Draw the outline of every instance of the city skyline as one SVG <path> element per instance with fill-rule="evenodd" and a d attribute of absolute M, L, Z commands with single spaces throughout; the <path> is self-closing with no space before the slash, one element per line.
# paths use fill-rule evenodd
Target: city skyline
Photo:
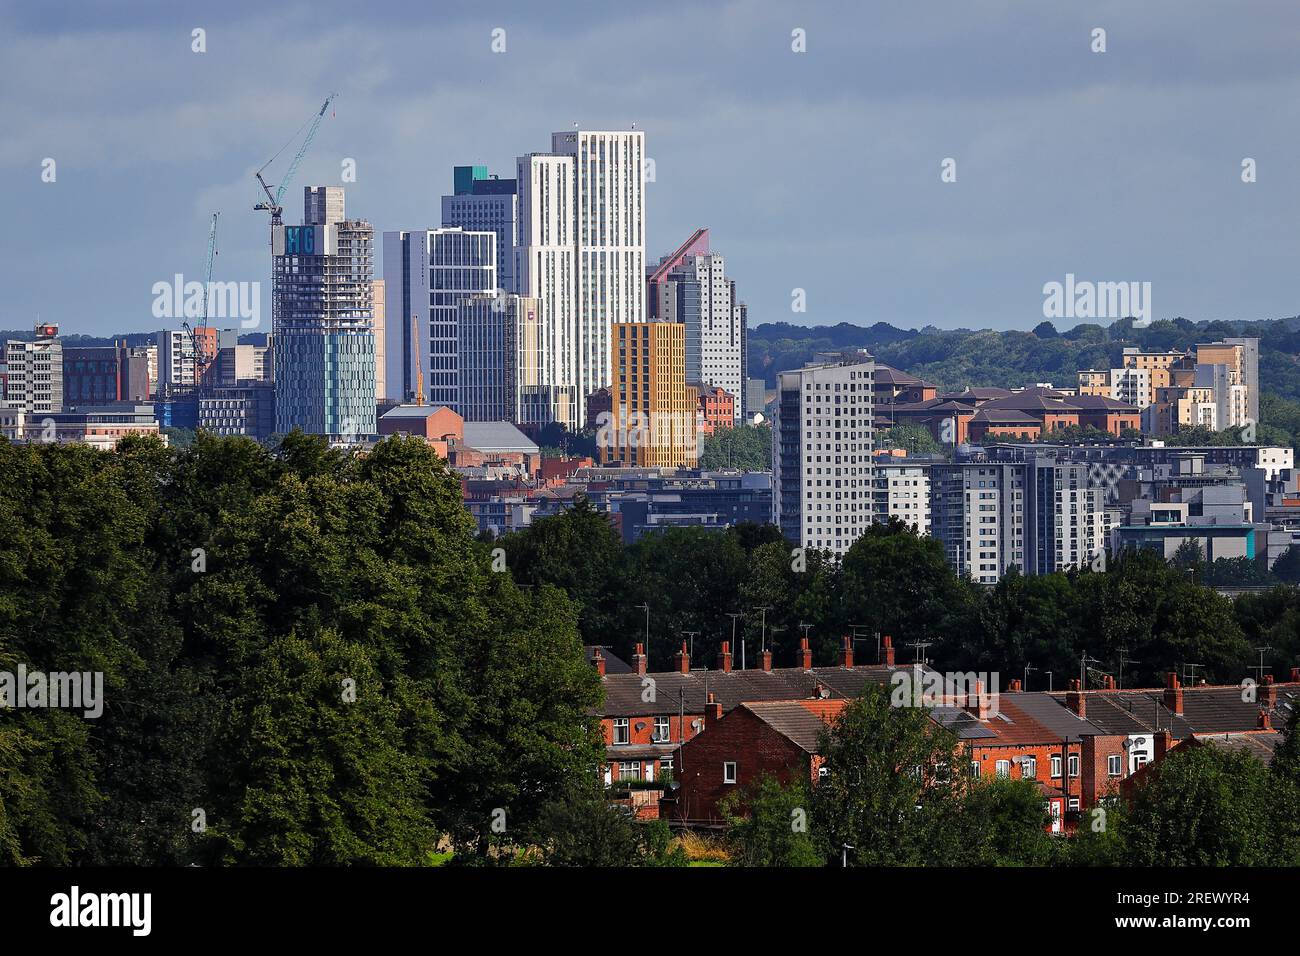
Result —
<path fill-rule="evenodd" d="M 376 231 L 438 227 L 450 166 L 476 163 L 508 175 L 516 157 L 570 127 L 643 130 L 656 176 L 646 184 L 646 260 L 657 261 L 697 227 L 709 227 L 745 297 L 751 323 L 1030 328 L 1043 318 L 1043 285 L 1073 275 L 1095 282 L 1151 282 L 1154 318 L 1274 318 L 1293 314 L 1284 282 L 1298 249 L 1288 213 L 1297 207 L 1297 187 L 1282 165 L 1295 153 L 1294 92 L 1300 81 L 1286 42 L 1300 27 L 1300 12 L 1261 2 L 1269 20 L 1224 10 L 1171 18 L 1178 6 L 1161 2 L 1136 11 L 1112 3 L 1046 18 L 1007 5 L 992 13 L 945 4 L 942 30 L 922 11 L 863 13 L 831 3 L 792 13 L 748 2 L 707 11 L 676 4 L 622 13 L 580 4 L 561 11 L 399 8 L 402 24 L 339 4 L 279 8 L 272 14 L 239 2 L 208 18 L 149 3 L 109 13 L 55 4 L 31 11 L 0 7 L 1 49 L 15 70 L 0 99 L 0 117 L 14 134 L 0 150 L 11 229 L 0 244 L 20 283 L 0 314 L 0 327 L 26 329 L 38 318 L 92 336 L 157 329 L 149 289 L 177 273 L 201 277 L 206 221 L 222 212 L 215 280 L 262 282 L 261 332 L 271 330 L 265 220 L 249 208 L 258 197 L 252 174 L 335 89 L 341 91 L 293 184 L 342 184 Z M 75 234 L 84 256 L 79 283 L 59 282 L 64 260 L 48 252 Z M 617 70 L 593 71 L 589 65 L 620 44 Z M 1107 30 L 1107 52 L 1091 52 L 1091 31 Z M 418 66 L 420 50 L 437 53 L 437 74 Z M 76 228 L 89 211 L 115 229 Z M 941 182 L 941 163 L 955 158 L 957 182 Z M 339 182 L 342 162 L 355 160 L 356 182 Z M 1258 181 L 1241 182 L 1246 157 L 1257 163 Z M 191 52 L 195 28 L 205 30 L 205 53 Z M 55 182 L 41 181 L 46 158 L 58 164 Z M 790 310 L 795 289 L 803 289 L 807 311 Z M 794 53 L 793 30 L 805 31 L 806 52 Z M 498 28 L 505 52 L 491 51 Z"/>

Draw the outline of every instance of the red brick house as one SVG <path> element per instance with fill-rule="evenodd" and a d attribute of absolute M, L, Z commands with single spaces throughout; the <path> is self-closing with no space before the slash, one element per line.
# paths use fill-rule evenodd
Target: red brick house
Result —
<path fill-rule="evenodd" d="M 804 699 L 785 701 L 770 701 L 741 704 L 723 717 L 720 703 L 707 703 L 703 732 L 678 748 L 677 791 L 661 803 L 661 815 L 679 823 L 702 827 L 719 826 L 724 822 L 718 803 L 728 794 L 754 784 L 766 773 L 785 783 L 800 776 L 815 785 L 821 761 L 817 750 L 820 732 L 835 719 L 849 701 L 842 699 Z"/>
<path fill-rule="evenodd" d="M 801 640 L 794 667 L 773 667 L 771 650 L 758 654 L 758 667 L 735 669 L 729 642 L 723 642 L 714 670 L 693 669 L 686 642 L 675 655 L 676 667 L 672 671 L 648 673 L 643 644 L 637 644 L 629 673 L 612 673 L 604 657 L 591 657 L 601 677 L 605 700 L 598 712 L 606 745 L 605 781 L 610 785 L 632 781 L 648 782 L 675 775 L 677 747 L 701 733 L 705 725 L 706 703 L 711 697 L 724 714 L 747 702 L 804 700 L 849 700 L 859 696 L 867 684 L 887 685 L 896 668 L 891 637 L 882 641 L 879 663 L 855 664 L 851 638 L 845 638 L 838 666 L 814 667 L 807 638 Z"/>

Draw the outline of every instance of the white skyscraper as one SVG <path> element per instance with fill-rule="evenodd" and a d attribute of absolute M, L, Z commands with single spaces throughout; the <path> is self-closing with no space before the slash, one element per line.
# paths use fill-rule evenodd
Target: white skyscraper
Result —
<path fill-rule="evenodd" d="M 540 300 L 551 367 L 546 372 L 557 396 L 572 388 L 574 400 L 570 408 L 555 408 L 555 419 L 575 429 L 584 421 L 587 395 L 612 383 L 611 326 L 616 322 L 642 322 L 645 318 L 644 134 L 639 131 L 574 131 L 553 133 L 551 153 L 531 153 L 517 159 L 517 184 L 519 199 L 519 245 L 516 251 L 515 280 L 519 293 Z"/>
<path fill-rule="evenodd" d="M 874 438 L 873 378 L 876 363 L 868 354 L 819 357 L 801 369 L 778 374 L 779 397 L 773 437 L 773 517 L 787 539 L 803 547 L 843 555 L 870 526 L 873 515 L 872 451 Z"/>

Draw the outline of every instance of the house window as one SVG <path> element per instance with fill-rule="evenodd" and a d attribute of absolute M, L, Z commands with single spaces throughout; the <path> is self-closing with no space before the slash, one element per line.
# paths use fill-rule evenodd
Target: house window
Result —
<path fill-rule="evenodd" d="M 669 741 L 670 729 L 670 718 L 665 716 L 663 717 L 655 717 L 654 721 L 652 742 L 657 743 L 665 743 Z"/>
<path fill-rule="evenodd" d="M 628 744 L 630 741 L 629 718 L 615 718 L 613 722 L 613 741 L 615 745 L 624 744 Z"/>
<path fill-rule="evenodd" d="M 660 774 L 664 777 L 672 777 L 674 766 L 674 758 L 671 756 L 660 757 Z"/>
<path fill-rule="evenodd" d="M 1021 777 L 1027 779 L 1031 779 L 1036 777 L 1036 758 L 1031 756 L 1024 756 L 1021 762 Z"/>
<path fill-rule="evenodd" d="M 980 761 L 971 760 L 968 768 L 969 772 L 969 775 L 974 778 L 978 778 L 981 773 Z"/>
<path fill-rule="evenodd" d="M 1119 777 L 1122 773 L 1122 757 L 1118 754 L 1113 754 L 1108 756 L 1108 773 L 1110 777 Z"/>
<path fill-rule="evenodd" d="M 1078 811 L 1080 808 L 1080 799 L 1076 797 L 1077 798 L 1070 798 L 1068 802 L 1068 809 L 1072 811 Z"/>
<path fill-rule="evenodd" d="M 818 779 L 821 780 L 827 778 L 829 775 L 829 768 L 824 765 L 819 767 L 818 768 Z"/>
<path fill-rule="evenodd" d="M 636 780 L 639 776 L 640 769 L 638 761 L 619 761 L 619 780 Z"/>
<path fill-rule="evenodd" d="M 724 784 L 734 784 L 737 780 L 737 766 L 736 762 L 723 762 L 723 780 Z"/>
<path fill-rule="evenodd" d="M 997 777 L 1010 777 L 1010 760 L 997 760 L 995 766 L 995 772 Z"/>
<path fill-rule="evenodd" d="M 1062 774 L 1062 758 L 1058 755 L 1051 755 L 1050 774 L 1052 778 L 1059 779 Z"/>
<path fill-rule="evenodd" d="M 1068 771 L 1070 777 L 1079 777 L 1079 756 L 1076 754 L 1071 754 L 1068 758 Z"/>

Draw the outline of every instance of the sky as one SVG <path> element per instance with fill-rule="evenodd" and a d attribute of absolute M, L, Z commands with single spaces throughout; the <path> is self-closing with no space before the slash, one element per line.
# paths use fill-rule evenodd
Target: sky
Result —
<path fill-rule="evenodd" d="M 100 336 L 172 325 L 153 316 L 154 283 L 202 278 L 210 215 L 221 212 L 214 280 L 263 283 L 262 332 L 270 324 L 267 222 L 253 173 L 302 127 L 331 91 L 339 94 L 286 197 L 286 222 L 299 222 L 305 184 L 339 184 L 345 159 L 355 161 L 356 182 L 346 183 L 348 214 L 370 220 L 377 231 L 436 227 L 454 165 L 479 164 L 509 178 L 518 154 L 547 150 L 553 130 L 643 129 L 656 177 L 647 186 L 647 262 L 656 260 L 705 225 L 756 325 L 765 322 L 1030 329 L 1044 318 L 1045 283 L 1149 281 L 1152 318 L 1259 319 L 1299 314 L 1294 277 L 1300 246 L 1300 5 L 1288 0 L 1045 3 L 1041 0 L 653 3 L 246 2 L 0 1 L 0 329 L 29 328 L 38 319 Z M 194 52 L 193 30 L 204 30 L 205 52 Z M 1253 160 L 1255 182 L 1242 182 L 1246 160 Z M 273 184 L 292 148 L 269 171 Z"/>

